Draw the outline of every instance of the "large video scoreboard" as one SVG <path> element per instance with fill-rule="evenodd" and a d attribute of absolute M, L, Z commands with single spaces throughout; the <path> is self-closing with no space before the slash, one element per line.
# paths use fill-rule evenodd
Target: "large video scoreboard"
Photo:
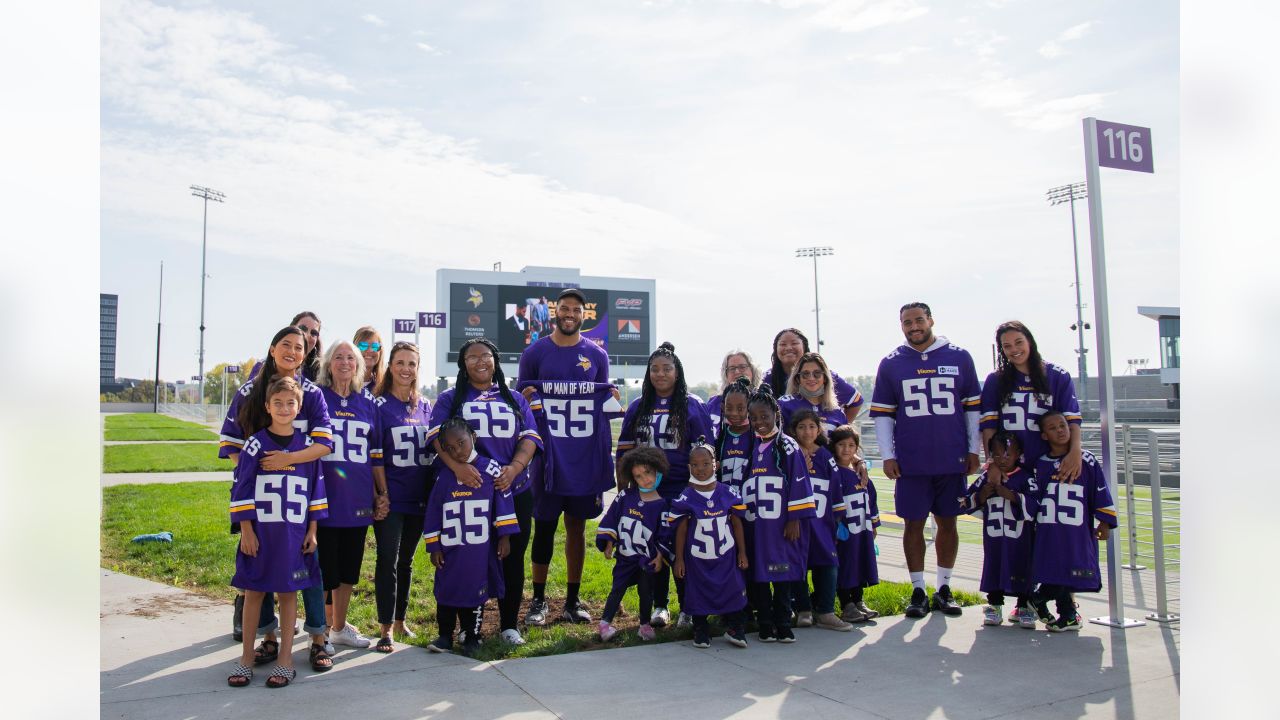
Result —
<path fill-rule="evenodd" d="M 583 276 L 574 268 L 527 267 L 520 272 L 495 272 L 442 269 L 437 271 L 437 307 L 448 312 L 447 328 L 437 332 L 437 369 L 439 375 L 456 376 L 457 350 L 466 339 L 485 336 L 496 343 L 505 374 L 515 377 L 520 355 L 530 343 L 551 333 L 554 326 L 556 298 L 564 287 L 577 287 L 587 298 L 581 333 L 604 349 L 610 358 L 611 377 L 643 378 L 645 363 L 655 344 L 655 280 L 649 279 Z"/>

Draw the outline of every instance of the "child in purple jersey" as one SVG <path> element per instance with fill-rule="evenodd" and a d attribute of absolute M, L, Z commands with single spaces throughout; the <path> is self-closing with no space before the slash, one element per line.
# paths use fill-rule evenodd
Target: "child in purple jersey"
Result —
<path fill-rule="evenodd" d="M 787 432 L 797 443 L 804 458 L 813 491 L 815 514 L 808 524 L 809 544 L 808 567 L 813 579 L 813 594 L 809 593 L 809 583 L 803 578 L 793 585 L 792 600 L 796 613 L 796 627 L 816 626 L 829 630 L 850 631 L 853 627 L 835 614 L 838 567 L 837 528 L 845 513 L 844 495 L 839 484 L 835 459 L 826 447 L 828 440 L 821 427 L 819 414 L 804 408 L 793 415 Z"/>
<path fill-rule="evenodd" d="M 667 523 L 675 525 L 674 554 L 674 574 L 686 584 L 682 610 L 691 613 L 694 636 L 693 643 L 696 648 L 710 647 L 709 615 L 720 615 L 727 625 L 726 640 L 737 647 L 747 647 L 744 609 L 747 604 L 745 579 L 742 571 L 749 567 L 742 518 L 747 508 L 733 489 L 716 481 L 716 467 L 713 448 L 703 438 L 693 444 L 689 458 L 690 478 L 688 487 L 672 502 Z"/>
<path fill-rule="evenodd" d="M 1016 433 L 1000 430 L 988 440 L 988 451 L 998 469 L 1005 475 L 1002 483 L 994 483 L 984 471 L 968 490 L 964 503 L 965 511 L 983 514 L 984 522 L 983 544 L 984 558 L 980 589 L 987 593 L 988 603 L 984 608 L 984 625 L 999 626 L 1003 621 L 1003 605 L 1006 594 L 1015 594 L 1016 608 L 1012 619 L 1025 629 L 1036 628 L 1036 614 L 1029 603 L 1034 584 L 1031 579 L 1036 503 L 1030 491 L 1031 475 L 1020 467 L 1022 452 Z"/>
<path fill-rule="evenodd" d="M 321 573 L 315 557 L 317 522 L 328 514 L 323 475 L 318 462 L 312 461 L 284 467 L 278 472 L 264 472 L 258 462 L 266 452 L 295 452 L 306 446 L 306 438 L 292 424 L 302 404 L 302 390 L 295 379 L 287 377 L 270 382 L 265 408 L 271 422 L 248 438 L 237 462 L 230 506 L 231 521 L 240 526 L 240 542 L 232 585 L 245 590 L 244 611 L 252 618 L 257 616 L 267 591 L 279 593 L 281 617 L 285 627 L 292 627 L 296 616 L 296 591 L 313 586 Z M 296 676 L 291 657 L 292 633 L 284 632 L 279 663 L 268 676 L 267 687 L 286 687 Z M 244 634 L 241 657 L 227 681 L 233 688 L 249 685 L 255 660 L 254 634 Z"/>
<path fill-rule="evenodd" d="M 839 485 L 844 498 L 845 513 L 837 530 L 837 548 L 839 563 L 837 582 L 838 594 L 842 611 L 841 619 L 847 622 L 863 622 L 877 617 L 879 613 L 867 606 L 863 600 L 863 588 L 878 584 L 878 571 L 875 540 L 880 523 L 875 485 L 865 475 L 865 466 L 860 457 L 860 437 L 852 425 L 842 425 L 830 434 L 830 446 L 838 467 L 837 474 Z"/>
<path fill-rule="evenodd" d="M 746 535 L 751 566 L 752 598 L 761 642 L 795 642 L 795 636 L 791 629 L 791 584 L 804 579 L 808 555 L 809 535 L 803 523 L 815 515 L 815 502 L 803 455 L 796 443 L 778 430 L 779 410 L 767 386 L 762 385 L 748 403 L 748 416 L 756 437 L 742 492 L 747 510 L 748 529 Z"/>
<path fill-rule="evenodd" d="M 745 378 L 748 388 L 754 387 L 759 381 L 760 371 L 748 352 L 738 349 L 734 349 L 727 353 L 722 360 L 720 393 L 709 398 L 705 407 L 712 431 L 713 441 L 718 438 L 723 419 L 722 405 L 725 392 L 741 378 Z M 741 424 L 746 425 L 744 404 Z"/>
<path fill-rule="evenodd" d="M 455 625 L 460 621 L 464 634 L 462 655 L 473 656 L 480 645 L 480 617 L 484 603 L 490 598 L 502 598 L 504 591 L 500 562 L 510 553 L 510 535 L 519 533 L 511 492 L 497 490 L 494 481 L 502 474 L 502 466 L 495 460 L 479 455 L 475 450 L 475 432 L 464 418 L 454 417 L 444 422 L 439 433 L 441 447 L 455 462 L 476 468 L 483 479 L 479 488 L 464 483 L 447 467 L 442 469 L 432 491 L 424 525 L 424 542 L 436 570 L 434 582 L 440 636 L 427 647 L 433 652 L 452 652 Z"/>
<path fill-rule="evenodd" d="M 1080 631 L 1080 620 L 1071 592 L 1097 592 L 1102 588 L 1097 542 L 1109 538 L 1111 528 L 1117 526 L 1116 514 L 1106 477 L 1098 460 L 1088 451 L 1083 452 L 1080 476 L 1073 482 L 1067 482 L 1058 476 L 1070 446 L 1071 434 L 1067 420 L 1062 413 L 1051 411 L 1043 415 L 1040 423 L 1043 437 L 1050 451 L 1037 462 L 1031 494 L 1038 506 L 1033 557 L 1033 579 L 1040 584 L 1032 600 L 1038 616 L 1048 617 L 1047 601 L 1055 599 L 1059 617 L 1046 625 L 1053 632 Z"/>
<path fill-rule="evenodd" d="M 716 435 L 716 457 L 719 470 L 719 481 L 728 485 L 740 495 L 749 463 L 754 436 L 748 418 L 748 402 L 752 394 L 752 388 L 747 378 L 739 378 L 725 388 L 719 397 L 723 414 L 721 426 Z"/>
<path fill-rule="evenodd" d="M 652 624 L 652 577 L 666 566 L 659 544 L 666 531 L 664 525 L 668 504 L 657 491 L 669 466 L 665 454 L 655 448 L 643 447 L 630 450 L 620 461 L 620 476 L 626 480 L 626 486 L 615 498 L 598 527 L 595 543 L 607 558 L 615 560 L 612 587 L 604 608 L 598 630 L 601 641 L 608 641 L 618 632 L 612 623 L 627 589 L 635 584 L 639 601 L 640 625 L 638 633 L 641 640 L 652 640 L 657 636 Z"/>

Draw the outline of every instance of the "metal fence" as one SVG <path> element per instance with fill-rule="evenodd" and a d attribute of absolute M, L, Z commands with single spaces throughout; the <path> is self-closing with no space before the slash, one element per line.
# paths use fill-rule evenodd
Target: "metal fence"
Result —
<path fill-rule="evenodd" d="M 220 424 L 227 412 L 229 405 L 209 404 L 203 405 L 187 403 L 159 403 L 159 413 L 203 424 Z"/>

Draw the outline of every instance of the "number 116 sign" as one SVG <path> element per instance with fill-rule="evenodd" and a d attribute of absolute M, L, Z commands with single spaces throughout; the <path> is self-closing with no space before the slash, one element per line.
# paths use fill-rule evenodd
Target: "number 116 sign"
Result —
<path fill-rule="evenodd" d="M 1096 127 L 1099 166 L 1125 170 L 1154 173 L 1151 145 L 1151 133 L 1149 128 L 1109 122 L 1097 120 Z"/>

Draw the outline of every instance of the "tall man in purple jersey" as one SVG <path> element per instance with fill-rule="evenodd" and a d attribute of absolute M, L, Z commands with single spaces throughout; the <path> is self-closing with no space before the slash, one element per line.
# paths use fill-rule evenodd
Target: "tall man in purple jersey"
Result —
<path fill-rule="evenodd" d="M 949 584 L 958 549 L 956 522 L 966 490 L 966 477 L 979 468 L 979 409 L 981 391 L 971 354 L 932 333 L 934 322 L 928 304 L 913 301 L 900 309 L 900 325 L 907 341 L 879 362 L 871 410 L 886 476 L 895 481 L 896 514 L 904 519 L 903 548 L 914 590 L 905 614 L 914 618 L 924 617 L 931 607 L 953 616 L 962 614 L 960 606 L 953 600 Z M 927 596 L 924 579 L 924 525 L 931 513 L 936 523 L 937 588 L 931 602 Z"/>
<path fill-rule="evenodd" d="M 578 598 L 585 553 L 585 522 L 598 516 L 602 509 L 602 493 L 589 489 L 580 494 L 563 494 L 539 488 L 535 503 L 531 555 L 533 595 L 525 620 L 527 625 L 544 625 L 548 621 L 545 588 L 558 520 L 563 513 L 566 533 L 565 550 L 567 596 L 561 619 L 572 622 L 591 622 L 591 617 Z M 605 351 L 580 333 L 586 307 L 586 296 L 577 288 L 566 288 L 558 296 L 552 333 L 540 338 L 524 350 L 519 361 L 518 379 L 520 383 L 562 380 L 607 383 L 609 378 L 609 361 Z M 596 479 L 575 477 L 573 468 L 559 467 L 554 471 L 562 476 L 551 479 L 557 488 L 578 486 L 592 488 Z M 567 440 L 549 436 L 543 439 L 554 454 L 555 445 Z M 527 400 L 534 396 L 535 387 L 525 387 L 522 392 Z"/>

